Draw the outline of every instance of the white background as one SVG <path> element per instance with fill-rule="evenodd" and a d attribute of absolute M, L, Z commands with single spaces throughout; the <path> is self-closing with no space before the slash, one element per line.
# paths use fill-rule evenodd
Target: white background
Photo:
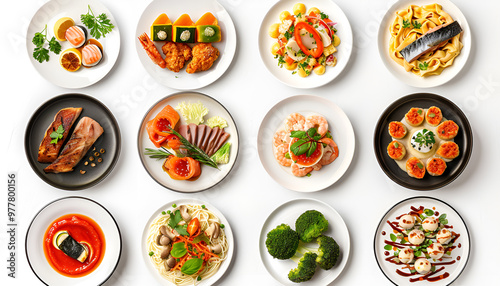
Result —
<path fill-rule="evenodd" d="M 25 43 L 27 27 L 32 16 L 45 1 L 3 1 L 1 21 L 1 95 L 2 167 L 0 221 L 6 224 L 7 172 L 18 172 L 18 251 L 17 280 L 7 278 L 5 264 L 7 257 L 6 226 L 0 227 L 1 285 L 36 285 L 41 284 L 31 271 L 25 258 L 24 241 L 27 227 L 36 212 L 53 199 L 71 195 L 88 197 L 100 202 L 113 214 L 121 229 L 123 240 L 122 258 L 114 274 L 105 285 L 156 285 L 141 257 L 140 240 L 144 225 L 152 212 L 165 203 L 178 198 L 196 198 L 209 202 L 218 208 L 230 222 L 235 238 L 236 250 L 231 267 L 218 285 L 273 285 L 277 284 L 265 270 L 259 257 L 258 240 L 260 229 L 268 214 L 281 203 L 296 198 L 312 197 L 328 203 L 343 216 L 351 234 L 351 255 L 343 274 L 335 281 L 335 285 L 390 285 L 375 263 L 373 251 L 373 235 L 380 218 L 396 202 L 411 196 L 428 195 L 446 201 L 462 214 L 470 230 L 472 244 L 470 260 L 464 272 L 454 285 L 476 285 L 479 279 L 483 285 L 492 285 L 500 266 L 495 241 L 500 234 L 497 221 L 500 198 L 498 162 L 500 158 L 497 145 L 500 140 L 498 113 L 500 106 L 500 73 L 498 69 L 500 37 L 496 36 L 500 3 L 492 0 L 454 1 L 468 19 L 474 45 L 467 65 L 455 79 L 441 87 L 426 89 L 413 88 L 397 81 L 383 65 L 377 50 L 377 32 L 380 20 L 393 1 L 382 0 L 336 1 L 346 14 L 353 28 L 354 44 L 351 60 L 342 75 L 324 87 L 307 90 L 290 88 L 275 80 L 265 68 L 259 57 L 257 42 L 259 25 L 266 12 L 276 1 L 220 0 L 235 22 L 238 38 L 237 52 L 230 68 L 217 82 L 199 90 L 218 99 L 233 115 L 240 132 L 240 153 L 235 167 L 230 175 L 215 188 L 196 194 L 183 194 L 170 191 L 155 183 L 144 170 L 137 155 L 136 138 L 140 121 L 151 105 L 161 98 L 176 91 L 159 85 L 145 72 L 136 55 L 134 33 L 139 16 L 150 1 L 102 1 L 113 14 L 119 26 L 122 39 L 120 55 L 114 68 L 106 78 L 93 86 L 75 91 L 94 96 L 110 108 L 119 122 L 122 134 L 122 152 L 116 168 L 103 182 L 90 189 L 74 192 L 56 189 L 43 182 L 30 168 L 24 153 L 23 138 L 28 119 L 41 104 L 54 96 L 73 91 L 55 86 L 41 77 L 31 65 Z M 474 146 L 472 157 L 464 173 L 450 185 L 436 191 L 418 192 L 403 188 L 388 179 L 376 163 L 372 143 L 375 124 L 383 110 L 391 103 L 404 95 L 422 91 L 440 94 L 455 102 L 466 114 L 473 128 Z M 340 181 L 324 191 L 307 194 L 290 191 L 275 183 L 262 167 L 257 154 L 256 139 L 260 122 L 268 110 L 281 99 L 298 94 L 318 95 L 334 102 L 344 110 L 351 120 L 356 136 L 356 152 L 350 168 Z"/>

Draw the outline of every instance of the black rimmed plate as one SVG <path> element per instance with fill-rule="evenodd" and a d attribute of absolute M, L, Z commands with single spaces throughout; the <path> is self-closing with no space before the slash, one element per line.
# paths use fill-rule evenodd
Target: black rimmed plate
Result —
<path fill-rule="evenodd" d="M 54 97 L 43 104 L 35 111 L 28 123 L 25 135 L 25 151 L 28 160 L 33 170 L 42 180 L 55 187 L 66 190 L 80 190 L 88 188 L 95 185 L 104 179 L 112 170 L 116 164 L 120 153 L 121 145 L 121 137 L 118 124 L 112 113 L 106 106 L 96 99 L 87 95 L 74 93 L 70 93 Z M 72 172 L 55 174 L 51 173 L 46 173 L 42 170 L 50 164 L 46 163 L 41 163 L 37 162 L 39 146 L 49 125 L 50 125 L 58 111 L 67 107 L 81 107 L 83 109 L 79 117 L 72 126 L 69 137 L 70 137 L 74 128 L 82 117 L 87 116 L 97 121 L 103 127 L 104 132 L 93 145 L 97 149 L 93 151 L 93 147 L 89 150 L 82 160 L 77 164 Z M 98 157 L 102 158 L 102 162 L 97 162 L 96 156 L 94 162 L 96 167 L 91 167 L 92 162 L 88 159 L 93 153 L 102 149 L 106 151 Z M 85 171 L 82 175 L 80 170 Z M 87 166 L 84 162 L 88 162 Z"/>
<path fill-rule="evenodd" d="M 403 200 L 397 203 L 387 211 L 381 219 L 376 230 L 374 240 L 374 250 L 375 258 L 379 267 L 383 273 L 390 281 L 396 285 L 410 285 L 409 279 L 420 276 L 415 276 L 405 277 L 398 274 L 395 269 L 401 269 L 404 265 L 397 265 L 386 261 L 386 258 L 391 257 L 394 251 L 388 251 L 383 248 L 387 245 L 386 240 L 391 241 L 390 235 L 394 233 L 387 221 L 397 221 L 396 217 L 410 212 L 412 206 L 418 208 L 422 206 L 440 214 L 433 213 L 434 218 L 445 214 L 449 225 L 453 226 L 452 231 L 460 235 L 456 240 L 454 244 L 455 248 L 451 252 L 450 259 L 443 259 L 443 261 L 436 261 L 430 259 L 431 264 L 455 260 L 455 263 L 448 265 L 444 265 L 444 269 L 430 276 L 446 275 L 443 274 L 448 272 L 449 276 L 430 284 L 438 286 L 449 285 L 455 281 L 465 269 L 470 255 L 471 244 L 469 231 L 464 220 L 455 209 L 444 201 L 434 198 L 423 196 L 419 196 Z M 436 265 L 436 269 L 443 267 Z M 423 283 L 427 285 L 430 283 Z"/>
<path fill-rule="evenodd" d="M 231 171 L 236 161 L 239 150 L 239 138 L 237 126 L 231 115 L 225 107 L 215 99 L 207 95 L 196 92 L 179 92 L 167 96 L 156 103 L 151 107 L 145 115 L 140 126 L 138 134 L 138 150 L 141 161 L 148 174 L 159 184 L 171 190 L 180 192 L 189 193 L 203 191 L 216 185 L 224 179 Z M 213 168 L 208 166 L 201 165 L 202 172 L 198 179 L 193 181 L 185 180 L 174 180 L 164 171 L 162 167 L 164 160 L 158 160 L 150 158 L 144 154 L 145 148 L 157 149 L 150 140 L 146 128 L 147 122 L 153 119 L 165 106 L 169 105 L 174 108 L 181 102 L 202 103 L 209 111 L 205 117 L 205 121 L 214 116 L 220 116 L 226 120 L 228 125 L 224 130 L 231 135 L 226 142 L 231 143 L 231 146 L 228 164 L 219 164 L 219 170 Z M 176 125 L 187 124 L 179 112 L 180 120 Z"/>
<path fill-rule="evenodd" d="M 34 274 L 46 285 L 73 285 L 77 286 L 94 285 L 101 285 L 110 278 L 117 266 L 121 257 L 122 243 L 121 234 L 117 223 L 112 215 L 105 207 L 90 199 L 83 197 L 72 196 L 58 199 L 48 204 L 44 207 L 36 214 L 28 228 L 26 235 L 25 246 L 27 260 Z M 44 253 L 43 247 L 44 235 L 51 223 L 62 216 L 69 214 L 78 214 L 86 216 L 94 220 L 100 227 L 105 237 L 105 247 L 103 259 L 96 269 L 87 275 L 77 278 L 68 277 L 60 274 L 50 266 Z"/>
<path fill-rule="evenodd" d="M 381 115 L 377 123 L 374 134 L 374 147 L 375 155 L 380 166 L 389 178 L 398 184 L 409 189 L 425 191 L 437 189 L 445 186 L 457 178 L 465 169 L 472 153 L 473 143 L 472 129 L 465 115 L 458 106 L 451 101 L 439 95 L 428 93 L 415 93 L 401 98 L 390 105 Z M 387 146 L 392 140 L 388 132 L 388 124 L 392 121 L 400 121 L 411 107 L 428 108 L 435 105 L 441 109 L 444 117 L 457 123 L 460 128 L 458 134 L 454 139 L 460 149 L 460 155 L 447 164 L 447 169 L 443 175 L 434 177 L 427 174 L 421 180 L 408 176 L 406 172 L 399 168 L 396 162 L 387 155 Z"/>

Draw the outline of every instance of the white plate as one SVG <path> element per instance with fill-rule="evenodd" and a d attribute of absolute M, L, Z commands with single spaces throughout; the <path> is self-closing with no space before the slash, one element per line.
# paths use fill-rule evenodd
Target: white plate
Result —
<path fill-rule="evenodd" d="M 342 177 L 347 170 L 353 157 L 355 149 L 355 138 L 352 126 L 347 116 L 340 107 L 328 100 L 320 97 L 307 95 L 300 95 L 291 97 L 281 101 L 271 108 L 264 118 L 260 126 L 258 136 L 258 151 L 261 163 L 272 178 L 284 187 L 299 192 L 312 192 L 321 190 L 330 186 Z M 312 113 L 318 113 L 324 116 L 327 120 L 334 140 L 337 144 L 339 149 L 339 157 L 332 163 L 324 167 L 319 171 L 314 171 L 310 177 L 295 177 L 291 172 L 291 168 L 282 166 L 274 159 L 272 140 L 275 133 L 285 120 L 288 115 L 293 112 L 297 112 L 306 116 Z"/>
<path fill-rule="evenodd" d="M 37 71 L 47 80 L 58 86 L 66 88 L 81 88 L 89 86 L 101 80 L 113 67 L 118 57 L 120 49 L 120 35 L 117 23 L 110 11 L 102 4 L 97 0 L 67 1 L 62 1 L 52 0 L 43 5 L 36 13 L 33 17 L 29 25 L 26 38 L 27 53 L 30 60 Z M 63 69 L 59 64 L 59 56 L 50 51 L 50 60 L 47 62 L 40 63 L 31 56 L 35 47 L 31 41 L 36 32 L 41 32 L 47 23 L 47 38 L 51 39 L 54 34 L 53 28 L 56 21 L 63 17 L 70 17 L 74 20 L 76 25 L 80 25 L 84 26 L 80 19 L 80 14 L 87 14 L 89 4 L 95 16 L 102 13 L 106 14 L 115 27 L 105 38 L 101 37 L 98 41 L 102 44 L 104 50 L 102 60 L 97 66 L 90 68 L 86 68 L 82 67 L 75 72 L 69 72 Z M 62 48 L 61 53 L 66 49 L 71 47 L 67 41 L 60 42 Z M 90 34 L 88 38 L 93 38 Z"/>
<path fill-rule="evenodd" d="M 230 16 L 223 6 L 219 4 L 216 0 L 192 0 L 187 5 L 184 1 L 164 0 L 154 0 L 146 7 L 139 20 L 136 31 L 136 38 L 145 32 L 150 36 L 150 28 L 154 20 L 162 13 L 166 13 L 170 20 L 174 23 L 177 18 L 183 14 L 188 14 L 194 22 L 207 12 L 211 12 L 217 18 L 222 34 L 222 41 L 213 44 L 220 52 L 220 56 L 209 70 L 192 74 L 187 74 L 184 67 L 178 74 L 167 69 L 162 69 L 157 65 L 153 63 L 140 43 L 138 39 L 134 39 L 136 48 L 140 61 L 148 73 L 159 82 L 168 87 L 181 90 L 190 90 L 202 88 L 212 83 L 222 76 L 230 65 L 235 54 L 237 39 L 234 25 Z M 154 42 L 162 57 L 165 57 L 161 49 L 165 42 Z"/>
<path fill-rule="evenodd" d="M 146 114 L 139 129 L 138 138 L 138 150 L 142 163 L 146 170 L 153 179 L 161 185 L 171 190 L 188 193 L 202 191 L 214 186 L 224 179 L 232 169 L 235 163 L 239 149 L 239 137 L 237 127 L 230 113 L 215 99 L 207 95 L 195 92 L 180 92 L 166 97 L 154 104 Z M 195 181 L 173 180 L 162 168 L 163 160 L 152 159 L 144 155 L 145 148 L 157 149 L 150 140 L 146 128 L 147 122 L 153 119 L 165 106 L 170 105 L 174 108 L 183 101 L 188 102 L 201 102 L 209 111 L 205 117 L 205 121 L 213 116 L 219 116 L 225 119 L 228 125 L 224 130 L 231 135 L 227 141 L 231 143 L 229 164 L 219 164 L 220 171 L 208 166 L 201 165 L 202 172 L 199 178 Z M 180 119 L 178 125 L 186 123 L 179 112 Z"/>
<path fill-rule="evenodd" d="M 151 262 L 148 254 L 147 241 L 150 226 L 155 219 L 160 215 L 162 211 L 173 210 L 172 205 L 191 204 L 204 205 L 217 216 L 222 224 L 224 224 L 224 230 L 229 247 L 227 258 L 221 265 L 217 272 L 211 277 L 196 284 L 202 286 L 211 285 L 221 278 L 227 270 L 231 262 L 234 252 L 234 241 L 232 231 L 229 223 L 222 213 L 211 204 L 195 199 L 178 199 L 165 204 L 155 211 L 147 222 L 142 235 L 141 248 L 142 256 L 147 267 L 161 285 L 176 285 L 170 282 L 161 276 Z"/>
<path fill-rule="evenodd" d="M 471 33 L 467 21 L 465 17 L 455 4 L 448 0 L 440 0 L 435 3 L 442 5 L 443 10 L 451 16 L 455 20 L 457 20 L 463 30 L 463 37 L 461 41 L 464 45 L 459 56 L 455 58 L 453 65 L 444 69 L 440 75 L 435 75 L 427 77 L 421 77 L 410 72 L 406 72 L 404 68 L 398 64 L 390 57 L 389 50 L 389 44 L 391 36 L 389 32 L 389 28 L 395 17 L 396 12 L 400 10 L 405 9 L 410 5 L 415 5 L 420 6 L 429 4 L 434 2 L 426 0 L 400 0 L 391 6 L 380 23 L 378 34 L 378 48 L 381 59 L 388 70 L 398 79 L 411 86 L 425 88 L 439 86 L 453 79 L 462 69 L 465 65 L 469 56 L 472 47 L 471 38 Z"/>
<path fill-rule="evenodd" d="M 279 260 L 272 257 L 268 252 L 265 242 L 267 237 L 267 233 L 282 223 L 288 224 L 291 228 L 295 229 L 295 221 L 305 211 L 314 209 L 321 212 L 329 222 L 328 230 L 322 234 L 333 237 L 340 247 L 340 255 L 335 266 L 329 270 L 324 270 L 318 267 L 315 274 L 312 279 L 306 282 L 300 283 L 300 285 L 308 286 L 319 285 L 328 285 L 340 275 L 347 263 L 350 251 L 350 239 L 347 227 L 341 216 L 330 206 L 318 200 L 312 199 L 298 199 L 286 202 L 277 208 L 270 214 L 262 227 L 259 240 L 259 250 L 262 262 L 271 276 L 283 285 L 297 285 L 297 283 L 291 282 L 288 278 L 288 274 L 290 270 L 296 268 L 297 264 L 292 260 Z M 317 247 L 317 245 L 311 244 L 311 247 Z"/>
<path fill-rule="evenodd" d="M 460 248 L 455 248 L 452 252 L 452 257 L 456 260 L 457 256 L 460 256 L 460 260 L 451 265 L 445 265 L 445 269 L 438 274 L 450 273 L 449 277 L 436 282 L 428 283 L 423 284 L 431 284 L 436 286 L 449 285 L 457 279 L 464 269 L 468 261 L 470 252 L 470 237 L 468 229 L 463 219 L 453 207 L 438 199 L 423 196 L 421 197 L 414 197 L 403 200 L 392 207 L 388 211 L 382 218 L 375 232 L 374 247 L 375 257 L 379 267 L 387 278 L 396 285 L 406 285 L 411 284 L 408 277 L 403 277 L 396 273 L 396 269 L 402 267 L 384 260 L 387 256 L 383 255 L 386 250 L 384 248 L 385 244 L 384 240 L 390 240 L 389 234 L 393 233 L 392 228 L 388 225 L 387 220 L 396 221 L 396 217 L 409 212 L 411 206 L 418 207 L 423 206 L 428 209 L 435 207 L 435 211 L 447 215 L 448 224 L 453 226 L 452 230 L 460 235 L 455 244 L 456 245 L 460 244 Z M 384 230 L 386 235 L 381 235 Z"/>
<path fill-rule="evenodd" d="M 258 44 L 261 58 L 264 64 L 271 74 L 283 83 L 289 86 L 297 88 L 313 88 L 325 85 L 337 77 L 347 65 L 353 48 L 353 37 L 350 24 L 345 14 L 335 2 L 328 0 L 305 0 L 300 2 L 306 5 L 306 9 L 316 7 L 328 15 L 332 21 L 337 22 L 335 26 L 338 35 L 342 43 L 337 47 L 338 51 L 335 55 L 337 58 L 337 65 L 334 67 L 327 67 L 325 73 L 320 76 L 313 74 L 305 78 L 299 76 L 284 68 L 280 68 L 277 61 L 271 53 L 271 46 L 275 43 L 276 39 L 271 38 L 268 33 L 269 27 L 275 23 L 279 23 L 279 14 L 283 11 L 288 11 L 292 14 L 292 7 L 298 2 L 294 0 L 281 0 L 272 6 L 263 19 L 259 31 Z"/>
<path fill-rule="evenodd" d="M 111 214 L 103 206 L 92 200 L 82 197 L 66 197 L 54 201 L 50 203 L 43 208 L 36 214 L 27 230 L 26 241 L 26 253 L 29 265 L 36 276 L 46 285 L 59 285 L 63 286 L 72 285 L 78 286 L 93 285 L 101 285 L 112 275 L 118 264 L 121 255 L 122 243 L 120 231 L 116 222 Z M 100 227 L 105 237 L 106 245 L 103 259 L 98 267 L 92 272 L 85 276 L 77 278 L 66 277 L 58 273 L 51 267 L 46 259 L 43 248 L 44 234 L 53 221 L 66 214 L 79 214 L 84 215 L 94 220 Z"/>

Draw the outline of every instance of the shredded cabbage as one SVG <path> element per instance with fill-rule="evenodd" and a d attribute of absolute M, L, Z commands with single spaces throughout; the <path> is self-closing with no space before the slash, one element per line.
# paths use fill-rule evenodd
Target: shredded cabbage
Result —
<path fill-rule="evenodd" d="M 222 129 L 228 126 L 226 120 L 219 116 L 215 116 L 210 118 L 207 120 L 207 125 L 212 128 L 217 127 L 221 128 Z"/>
<path fill-rule="evenodd" d="M 230 150 L 231 143 L 228 142 L 226 143 L 210 157 L 213 160 L 218 164 L 226 164 L 229 162 L 229 158 Z"/>
<path fill-rule="evenodd" d="M 194 103 L 188 102 L 187 105 L 184 101 L 180 103 L 179 103 L 175 109 L 180 112 L 182 116 L 186 121 L 187 124 L 193 123 L 198 125 L 199 124 L 204 122 L 204 116 L 208 114 L 209 110 L 201 103 L 198 100 L 198 103 Z"/>

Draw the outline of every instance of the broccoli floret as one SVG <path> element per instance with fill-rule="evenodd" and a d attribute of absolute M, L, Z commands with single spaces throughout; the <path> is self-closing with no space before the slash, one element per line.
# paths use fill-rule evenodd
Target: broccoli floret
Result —
<path fill-rule="evenodd" d="M 299 236 L 288 224 L 282 224 L 267 233 L 266 246 L 269 253 L 271 255 L 275 258 L 282 260 L 288 259 L 294 256 L 298 247 L 299 243 Z"/>
<path fill-rule="evenodd" d="M 297 268 L 290 270 L 288 277 L 290 281 L 297 283 L 304 282 L 310 280 L 314 276 L 316 269 L 316 264 L 317 254 L 311 252 L 307 252 L 300 258 L 297 256 L 293 256 L 292 259 L 298 264 Z"/>
<path fill-rule="evenodd" d="M 327 236 L 322 235 L 317 238 L 316 242 L 320 246 L 317 248 L 312 248 L 306 247 L 301 244 L 299 244 L 297 251 L 301 253 L 313 253 L 317 254 L 316 263 L 323 269 L 328 270 L 332 268 L 336 263 L 337 259 L 338 259 L 340 250 L 338 245 L 334 239 Z"/>
<path fill-rule="evenodd" d="M 328 221 L 321 212 L 314 210 L 308 210 L 298 217 L 296 221 L 295 226 L 296 231 L 299 235 L 300 239 L 305 242 L 311 242 L 315 238 L 319 236 L 325 231 L 327 230 L 328 226 Z"/>

